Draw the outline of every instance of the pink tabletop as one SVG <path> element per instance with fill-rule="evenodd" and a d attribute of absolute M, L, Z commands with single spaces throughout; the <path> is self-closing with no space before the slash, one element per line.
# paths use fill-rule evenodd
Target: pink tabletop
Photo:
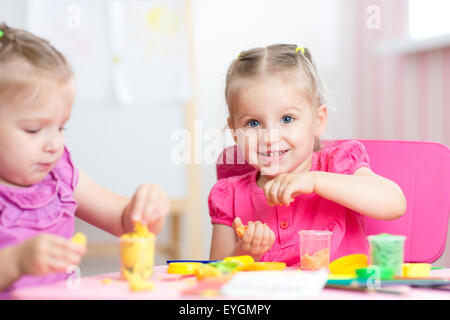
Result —
<path fill-rule="evenodd" d="M 232 297 L 214 296 L 210 297 L 199 295 L 187 295 L 182 293 L 183 290 L 193 287 L 196 283 L 195 277 L 181 277 L 177 275 L 171 275 L 166 273 L 167 266 L 156 266 L 152 280 L 155 285 L 154 289 L 150 291 L 133 292 L 126 281 L 120 280 L 120 276 L 118 272 L 114 273 L 104 274 L 81 278 L 79 288 L 70 288 L 65 281 L 59 282 L 49 285 L 17 289 L 11 293 L 12 299 L 41 300 L 75 300 L 79 299 L 84 300 L 93 300 L 97 299 L 106 300 L 125 300 L 129 299 L 138 300 L 143 299 L 147 300 L 202 299 L 237 299 Z M 314 299 L 322 300 L 347 299 L 351 300 L 382 299 L 407 299 L 450 300 L 450 292 L 438 290 L 413 288 L 406 294 L 401 295 L 381 293 L 371 293 L 348 291 L 325 288 L 319 296 Z M 450 269 L 443 269 L 439 270 L 432 270 L 432 276 L 437 277 L 450 277 Z M 104 284 L 102 280 L 108 278 L 112 280 L 109 284 Z"/>

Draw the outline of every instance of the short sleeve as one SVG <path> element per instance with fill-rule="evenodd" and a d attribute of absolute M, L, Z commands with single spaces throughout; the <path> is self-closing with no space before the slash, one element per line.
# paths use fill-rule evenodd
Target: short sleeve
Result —
<path fill-rule="evenodd" d="M 233 200 L 234 198 L 233 189 L 229 181 L 226 177 L 225 179 L 220 179 L 213 187 L 209 195 L 208 200 L 209 212 L 211 219 L 211 224 L 222 224 L 226 225 L 231 226 L 234 218 L 234 211 Z"/>
<path fill-rule="evenodd" d="M 78 171 L 72 162 L 71 155 L 69 151 L 65 145 L 63 153 L 57 164 L 54 167 L 53 171 L 57 176 L 60 181 L 73 192 L 75 190 L 78 180 L 78 175 L 79 175 Z"/>
<path fill-rule="evenodd" d="M 370 164 L 369 157 L 366 150 L 364 146 L 360 141 L 355 140 L 351 140 L 342 143 L 333 149 L 330 154 L 329 162 L 329 172 L 339 173 L 344 174 L 352 174 L 358 169 L 362 167 L 366 167 L 370 168 Z"/>

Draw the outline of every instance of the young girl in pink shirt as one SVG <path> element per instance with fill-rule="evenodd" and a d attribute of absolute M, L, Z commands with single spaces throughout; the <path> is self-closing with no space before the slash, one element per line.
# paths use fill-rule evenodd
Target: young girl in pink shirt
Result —
<path fill-rule="evenodd" d="M 331 259 L 354 253 L 368 253 L 365 226 L 365 216 L 385 220 L 400 218 L 406 210 L 406 200 L 400 188 L 393 182 L 376 174 L 370 169 L 369 158 L 363 145 L 358 141 L 348 141 L 336 146 L 321 147 L 319 137 L 325 130 L 327 123 L 327 109 L 319 76 L 308 49 L 292 45 L 280 44 L 241 52 L 228 69 L 225 94 L 229 112 L 228 123 L 238 147 L 247 162 L 256 169 L 248 174 L 219 180 L 211 190 L 208 201 L 213 230 L 210 259 L 222 259 L 227 256 L 250 255 L 257 261 L 283 261 L 289 266 L 299 264 L 299 230 L 332 230 L 331 247 Z M 243 224 L 248 226 L 242 238 L 237 236 L 235 228 Z"/>
<path fill-rule="evenodd" d="M 64 279 L 69 266 L 78 264 L 86 251 L 85 247 L 71 242 L 76 216 L 116 236 L 133 230 L 134 222 L 138 221 L 148 226 L 150 232 L 159 233 L 169 210 L 169 201 L 165 193 L 156 185 L 142 184 L 130 200 L 98 185 L 87 176 L 77 170 L 71 159 L 70 153 L 64 143 L 63 132 L 65 124 L 69 120 L 74 97 L 74 81 L 71 69 L 64 56 L 46 41 L 22 30 L 12 28 L 0 23 L 0 298 L 3 290 L 8 292 L 15 288 L 47 283 Z"/>

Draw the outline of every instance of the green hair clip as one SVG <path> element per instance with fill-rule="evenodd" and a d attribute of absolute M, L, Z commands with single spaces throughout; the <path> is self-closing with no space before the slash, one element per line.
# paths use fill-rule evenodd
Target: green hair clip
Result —
<path fill-rule="evenodd" d="M 0 39 L 3 37 L 4 33 L 4 31 L 2 30 L 0 30 Z"/>

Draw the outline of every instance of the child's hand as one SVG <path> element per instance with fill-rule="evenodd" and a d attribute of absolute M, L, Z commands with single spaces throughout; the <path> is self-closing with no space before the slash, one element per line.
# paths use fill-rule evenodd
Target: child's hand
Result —
<path fill-rule="evenodd" d="M 279 204 L 288 206 L 292 201 L 293 203 L 295 197 L 301 194 L 307 194 L 313 192 L 315 185 L 314 175 L 310 172 L 305 173 L 294 173 L 282 174 L 271 180 L 267 182 L 264 186 L 264 192 L 270 206 L 274 206 Z"/>
<path fill-rule="evenodd" d="M 132 231 L 134 227 L 134 222 L 140 222 L 147 225 L 149 231 L 153 232 L 154 234 L 158 234 L 161 230 L 166 216 L 170 210 L 170 203 L 166 194 L 159 186 L 150 184 L 144 184 L 139 187 L 125 209 L 123 218 L 126 231 Z"/>
<path fill-rule="evenodd" d="M 15 253 L 14 257 L 21 274 L 42 275 L 57 272 L 66 272 L 67 268 L 72 265 L 79 265 L 81 258 L 86 252 L 86 247 L 76 244 L 65 238 L 51 234 L 40 234 L 21 243 L 15 247 Z"/>
<path fill-rule="evenodd" d="M 238 246 L 245 252 L 253 256 L 258 257 L 254 260 L 259 260 L 263 253 L 269 250 L 272 246 L 275 240 L 275 235 L 273 231 L 264 223 L 264 224 L 259 221 L 254 222 L 250 221 L 247 226 L 247 228 L 242 238 L 238 239 Z M 235 229 L 243 224 L 242 223 L 239 217 L 234 219 L 232 226 Z"/>

